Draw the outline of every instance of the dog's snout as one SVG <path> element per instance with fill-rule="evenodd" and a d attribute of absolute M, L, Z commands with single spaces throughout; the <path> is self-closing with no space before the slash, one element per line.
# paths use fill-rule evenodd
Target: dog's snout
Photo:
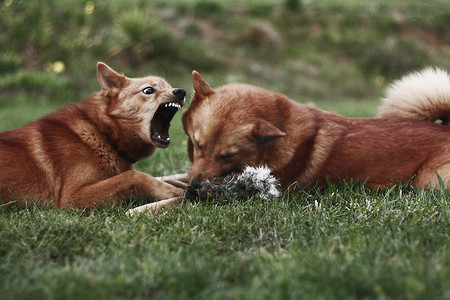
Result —
<path fill-rule="evenodd" d="M 201 182 L 202 180 L 201 175 L 197 175 L 199 176 L 195 176 L 191 181 L 190 184 L 194 189 L 198 189 L 202 186 Z"/>
<path fill-rule="evenodd" d="M 197 178 L 193 178 L 190 183 L 191 186 L 195 189 L 199 189 L 201 186 L 201 181 L 199 177 L 195 177 Z"/>
<path fill-rule="evenodd" d="M 184 98 L 186 95 L 186 91 L 184 89 L 178 88 L 173 90 L 173 94 L 179 99 L 184 99 Z"/>

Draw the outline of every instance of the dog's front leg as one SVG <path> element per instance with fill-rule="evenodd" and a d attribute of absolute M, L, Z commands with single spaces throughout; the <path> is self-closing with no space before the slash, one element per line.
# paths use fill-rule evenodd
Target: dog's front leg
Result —
<path fill-rule="evenodd" d="M 189 178 L 187 173 L 180 173 L 182 174 L 177 174 L 159 177 L 155 177 L 158 179 L 173 185 L 179 188 L 185 189 L 188 185 L 189 181 Z"/>
<path fill-rule="evenodd" d="M 149 195 L 157 199 L 167 199 L 176 197 L 183 194 L 183 189 L 157 179 L 145 173 L 133 170 L 130 170 L 99 182 L 76 189 L 73 187 L 67 189 L 66 193 L 63 193 L 62 201 L 60 204 L 61 207 L 91 208 L 104 206 L 106 204 L 115 204 L 119 203 L 126 197 L 132 193 L 136 193 L 142 195 Z"/>
<path fill-rule="evenodd" d="M 163 208 L 167 209 L 180 203 L 184 200 L 184 196 L 179 196 L 181 197 L 176 197 L 147 204 L 128 210 L 126 213 L 128 216 L 132 216 L 137 213 L 152 213 L 160 211 Z"/>
<path fill-rule="evenodd" d="M 182 202 L 185 198 L 180 196 L 181 197 L 176 197 L 155 202 L 147 204 L 128 210 L 126 214 L 129 216 L 131 216 L 137 213 L 141 213 L 143 212 L 148 213 L 152 213 L 160 211 L 163 208 L 167 209 Z M 159 177 L 155 177 L 158 179 L 177 187 L 184 189 L 187 187 L 189 181 L 187 172 L 182 174 L 178 174 Z"/>

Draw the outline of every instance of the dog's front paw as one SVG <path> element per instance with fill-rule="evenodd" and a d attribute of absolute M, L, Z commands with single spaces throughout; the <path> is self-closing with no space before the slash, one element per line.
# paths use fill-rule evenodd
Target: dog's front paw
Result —
<path fill-rule="evenodd" d="M 186 189 L 186 186 L 187 188 L 189 182 L 189 178 L 187 173 L 182 173 L 184 174 L 178 174 L 166 176 L 158 177 L 156 178 L 174 186 L 182 189 Z"/>
<path fill-rule="evenodd" d="M 128 216 L 132 216 L 138 213 L 145 213 L 149 214 L 158 212 L 162 210 L 163 209 L 167 209 L 177 204 L 181 203 L 184 199 L 184 197 L 180 196 L 181 197 L 176 197 L 164 200 L 159 201 L 152 203 L 136 207 L 127 211 L 126 214 Z"/>
<path fill-rule="evenodd" d="M 158 191 L 158 199 L 167 199 L 177 197 L 184 195 L 185 189 L 184 187 L 179 187 L 175 185 L 169 184 L 171 183 L 165 183 L 164 181 L 164 188 Z"/>
<path fill-rule="evenodd" d="M 156 212 L 157 210 L 156 202 L 154 203 L 152 203 L 136 207 L 128 210 L 126 213 L 127 216 L 132 216 L 139 213 L 143 213 L 144 212 L 149 214 L 152 213 Z"/>
<path fill-rule="evenodd" d="M 164 180 L 164 182 L 165 182 L 183 190 L 187 188 L 188 184 L 187 183 L 183 181 L 175 180 L 167 179 L 169 180 Z"/>

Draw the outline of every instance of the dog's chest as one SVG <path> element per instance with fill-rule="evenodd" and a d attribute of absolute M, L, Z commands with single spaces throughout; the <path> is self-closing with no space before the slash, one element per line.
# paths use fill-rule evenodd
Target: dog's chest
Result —
<path fill-rule="evenodd" d="M 120 156 L 114 147 L 110 144 L 106 138 L 99 136 L 95 134 L 91 134 L 83 137 L 84 142 L 86 143 L 94 154 L 93 157 L 97 162 L 98 166 L 106 171 L 107 170 L 113 173 L 118 174 L 122 172 L 130 169 L 130 164 L 124 161 Z"/>
<path fill-rule="evenodd" d="M 127 162 L 122 158 L 121 158 L 116 149 L 111 143 L 110 139 L 97 131 L 94 127 L 85 124 L 84 126 L 78 126 L 75 130 L 79 137 L 82 141 L 87 151 L 85 152 L 88 157 L 85 157 L 94 167 L 106 174 L 111 175 L 115 175 L 131 169 L 131 164 Z"/>

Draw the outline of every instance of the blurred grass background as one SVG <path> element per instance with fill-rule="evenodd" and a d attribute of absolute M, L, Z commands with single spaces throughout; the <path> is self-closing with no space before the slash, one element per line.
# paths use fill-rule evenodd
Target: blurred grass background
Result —
<path fill-rule="evenodd" d="M 163 76 L 173 85 L 192 91 L 190 72 L 194 69 L 200 72 L 215 86 L 236 81 L 250 83 L 283 93 L 298 101 L 313 101 L 347 99 L 377 99 L 386 84 L 408 72 L 430 64 L 450 69 L 450 13 L 447 0 L 407 0 L 403 1 L 381 0 L 368 1 L 346 0 L 341 1 L 321 0 L 240 0 L 223 1 L 217 0 L 111 0 L 107 1 L 65 0 L 32 1 L 20 0 L 4 0 L 0 4 L 0 108 L 14 101 L 43 101 L 63 103 L 80 100 L 98 89 L 95 64 L 100 60 L 131 77 L 151 74 Z"/>
<path fill-rule="evenodd" d="M 351 116 L 368 117 L 373 116 L 386 85 L 408 72 L 430 65 L 450 69 L 450 13 L 447 0 L 420 1 L 416 0 L 395 1 L 389 0 L 358 1 L 354 0 L 333 1 L 329 0 L 233 0 L 229 1 L 211 0 L 101 0 L 97 1 L 77 0 L 50 0 L 42 1 L 6 0 L 0 3 L 0 130 L 18 127 L 70 102 L 80 101 L 100 88 L 97 80 L 96 63 L 101 60 L 130 77 L 157 75 L 164 77 L 172 86 L 186 88 L 188 101 L 192 92 L 191 70 L 198 70 L 214 88 L 230 82 L 245 82 L 283 93 L 300 102 L 313 102 L 320 108 Z M 181 114 L 176 114 L 171 130 L 172 145 L 169 150 L 159 151 L 149 160 L 140 161 L 136 168 L 158 175 L 186 170 L 189 166 L 185 151 L 186 139 L 180 123 Z"/>

